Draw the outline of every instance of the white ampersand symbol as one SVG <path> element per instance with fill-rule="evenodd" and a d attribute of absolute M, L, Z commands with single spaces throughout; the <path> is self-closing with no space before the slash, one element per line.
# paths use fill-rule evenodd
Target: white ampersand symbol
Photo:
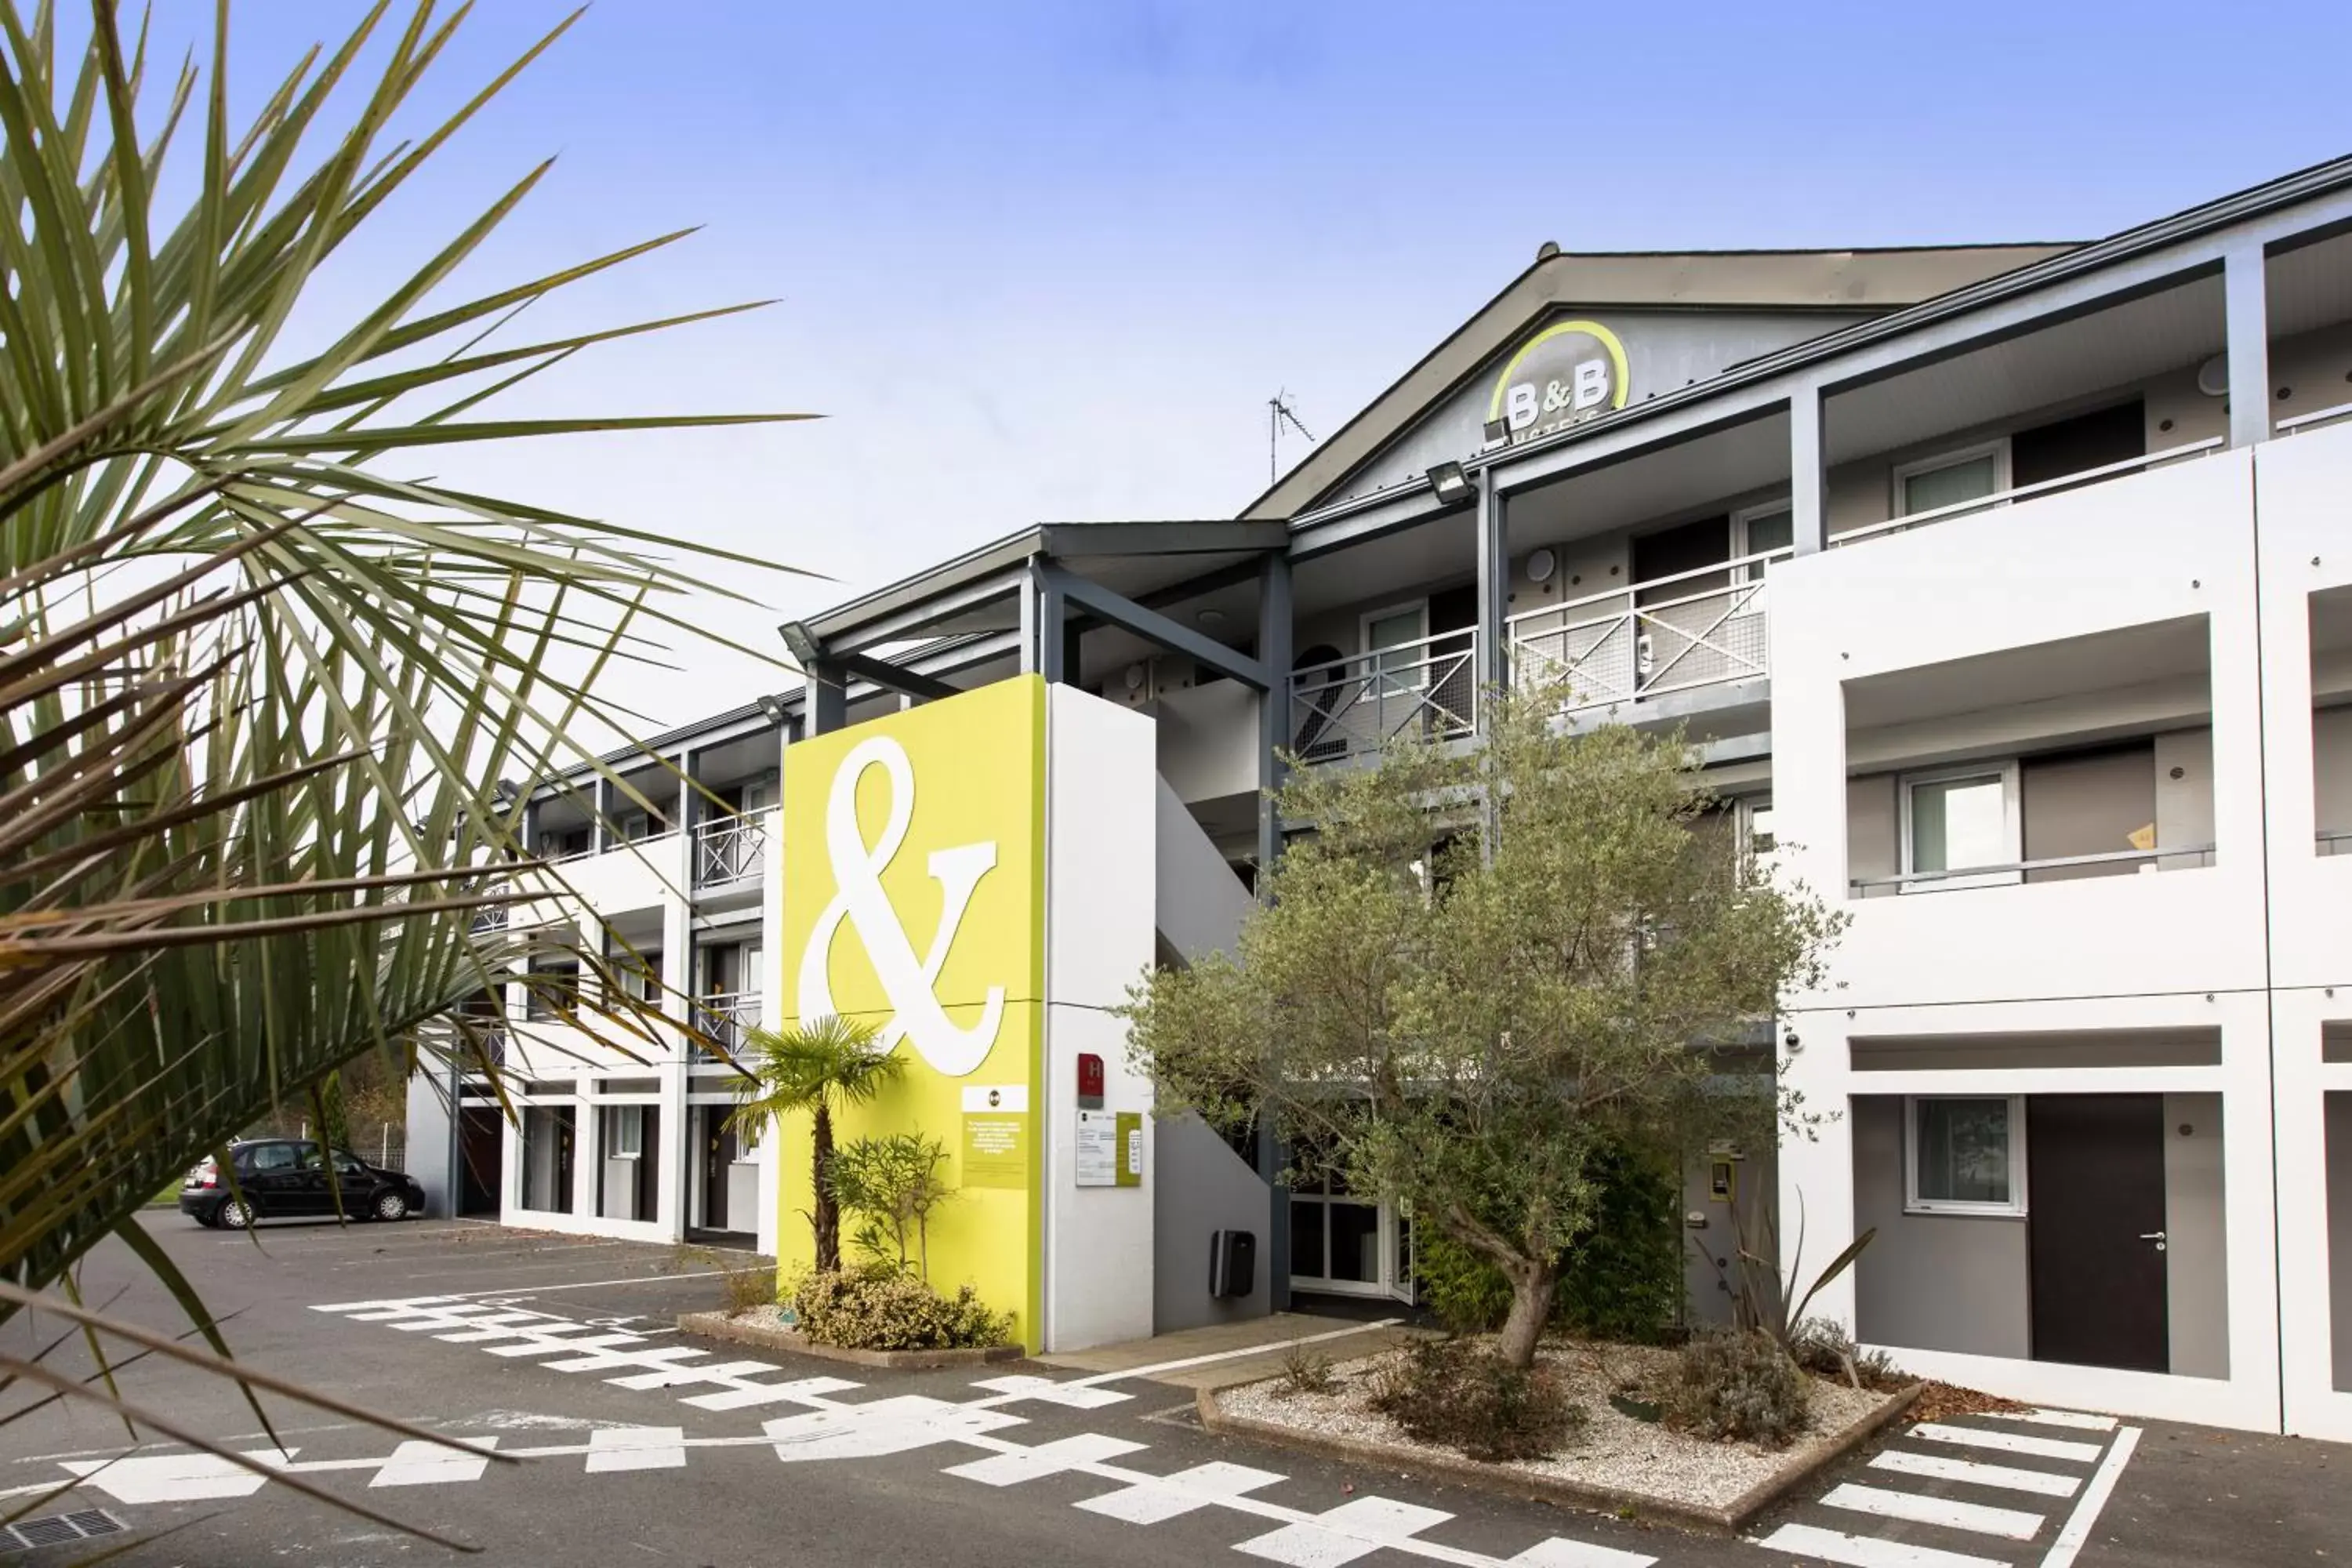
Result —
<path fill-rule="evenodd" d="M 854 925 L 894 1014 L 877 1038 L 877 1049 L 887 1052 L 907 1037 L 935 1069 L 949 1077 L 965 1077 L 983 1063 L 1000 1032 L 1005 994 L 1001 984 L 989 987 L 982 1016 L 968 1029 L 949 1020 L 935 994 L 938 978 L 978 881 L 997 864 L 996 843 L 982 842 L 933 851 L 928 858 L 928 873 L 942 887 L 943 901 L 940 922 L 919 964 L 904 927 L 882 889 L 879 878 L 898 851 L 911 821 L 914 803 L 913 769 L 904 747 L 886 735 L 860 742 L 844 759 L 833 780 L 826 812 L 824 838 L 837 891 L 819 915 L 804 952 L 799 977 L 799 1013 L 804 1020 L 835 1014 L 828 973 L 832 942 L 845 917 Z M 868 849 L 856 820 L 856 798 L 859 780 L 870 766 L 882 766 L 891 784 L 887 817 L 877 844 Z"/>

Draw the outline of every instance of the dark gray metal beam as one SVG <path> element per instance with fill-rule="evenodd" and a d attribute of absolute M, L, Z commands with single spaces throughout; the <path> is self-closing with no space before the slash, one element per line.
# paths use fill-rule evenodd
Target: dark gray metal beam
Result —
<path fill-rule="evenodd" d="M 1100 620 L 1128 630 L 1164 648 L 1193 659 L 1262 691 L 1270 691 L 1276 679 L 1263 661 L 1240 653 L 1127 597 L 1054 565 L 1039 563 L 1040 578 L 1058 590 L 1060 598 L 1087 611 Z"/>
<path fill-rule="evenodd" d="M 1505 620 L 1507 614 L 1509 563 L 1507 527 L 1507 500 L 1490 471 L 1477 480 L 1476 595 L 1476 656 L 1474 661 L 1479 710 L 1486 710 L 1487 692 L 1506 689 L 1509 679 Z"/>
<path fill-rule="evenodd" d="M 803 740 L 835 731 L 846 727 L 846 673 L 836 661 L 826 659 L 810 660 L 805 668 L 801 731 Z"/>
<path fill-rule="evenodd" d="M 1289 540 L 1287 524 L 1280 521 L 1244 521 L 1232 520 L 1209 521 L 1141 521 L 1044 524 L 1041 529 L 1044 554 L 1060 557 L 1106 555 L 1133 556 L 1249 552 L 1284 548 Z"/>
<path fill-rule="evenodd" d="M 959 688 L 883 659 L 862 654 L 850 654 L 834 659 L 848 675 L 861 677 L 875 685 L 922 701 L 940 700 L 961 694 Z"/>

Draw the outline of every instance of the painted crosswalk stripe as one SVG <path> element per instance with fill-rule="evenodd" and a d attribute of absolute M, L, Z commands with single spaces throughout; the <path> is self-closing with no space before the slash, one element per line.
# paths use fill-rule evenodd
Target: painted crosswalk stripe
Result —
<path fill-rule="evenodd" d="M 1767 1550 L 1810 1556 L 1855 1568 L 2009 1568 L 1999 1560 L 1869 1537 L 1853 1536 L 1804 1524 L 1789 1523 L 1754 1542 Z"/>
<path fill-rule="evenodd" d="M 1994 1419 L 2091 1431 L 2110 1432 L 2119 1425 L 2116 1416 L 2049 1409 L 2035 1409 L 2017 1412 L 1990 1412 L 1985 1414 Z"/>
<path fill-rule="evenodd" d="M 1379 1498 L 1360 1498 L 1307 1520 L 1238 1543 L 1234 1550 L 1295 1568 L 1334 1568 L 1370 1554 L 1452 1518 L 1449 1512 Z"/>
<path fill-rule="evenodd" d="M 108 1460 L 61 1461 L 61 1468 L 121 1502 L 128 1504 L 235 1499 L 249 1496 L 265 1485 L 267 1476 L 226 1458 L 203 1453 L 138 1455 Z M 286 1468 L 299 1449 L 243 1451 L 244 1459 L 267 1468 Z"/>
<path fill-rule="evenodd" d="M 589 1474 L 686 1467 L 687 1459 L 683 1427 L 643 1426 L 591 1430 L 584 1470 Z"/>
<path fill-rule="evenodd" d="M 2102 1453 L 2102 1445 L 1931 1422 L 1914 1426 L 1907 1434 L 1911 1437 L 1949 1445 L 2085 1464 L 2095 1464 Z"/>
<path fill-rule="evenodd" d="M 1509 1563 L 1532 1568 L 1651 1568 L 1658 1560 L 1654 1556 L 1559 1538 L 1550 1538 L 1509 1559 Z"/>
<path fill-rule="evenodd" d="M 1153 1524 L 1225 1501 L 1286 1479 L 1279 1474 L 1215 1460 L 1077 1502 L 1079 1509 L 1138 1525 Z"/>
<path fill-rule="evenodd" d="M 1846 1482 L 1820 1500 L 1823 1506 L 2023 1541 L 2032 1539 L 2045 1521 L 2041 1514 Z"/>
<path fill-rule="evenodd" d="M 1887 1450 L 1870 1460 L 1870 1468 L 1906 1475 L 2063 1498 L 2074 1496 L 2080 1484 L 2075 1477 L 1899 1450 Z"/>
<path fill-rule="evenodd" d="M 466 1454 L 439 1443 L 417 1440 L 402 1441 L 369 1484 L 373 1488 L 394 1488 L 478 1480 L 490 1464 L 487 1453 L 478 1456 Z M 497 1447 L 498 1436 L 466 1439 L 469 1446 L 485 1451 Z"/>
<path fill-rule="evenodd" d="M 1146 1445 L 1097 1434 L 1083 1434 L 1024 1447 L 1018 1447 L 950 1468 L 943 1473 L 996 1487 L 1009 1486 L 1141 1451 Z"/>
<path fill-rule="evenodd" d="M 830 1377 L 814 1377 L 772 1385 L 752 1385 L 688 1397 L 681 1402 L 694 1407 L 716 1412 L 748 1408 L 782 1402 L 806 1402 L 809 1398 L 854 1390 L 861 1386 L 856 1383 Z"/>
<path fill-rule="evenodd" d="M 731 1379 L 783 1370 L 778 1364 L 754 1361 L 736 1361 L 706 1365 L 674 1364 L 664 1370 L 607 1379 L 608 1384 L 632 1391 L 646 1391 L 700 1383 L 724 1384 Z"/>
<path fill-rule="evenodd" d="M 1080 1409 L 1092 1409 L 1132 1399 L 1131 1394 L 1092 1385 L 1058 1383 L 1051 1379 L 1032 1375 L 1009 1375 L 975 1382 L 973 1386 L 998 1394 L 1039 1400 Z"/>

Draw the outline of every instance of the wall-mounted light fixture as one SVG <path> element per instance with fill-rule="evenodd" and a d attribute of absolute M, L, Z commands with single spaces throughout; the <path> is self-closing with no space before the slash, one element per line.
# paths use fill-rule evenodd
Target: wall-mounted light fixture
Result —
<path fill-rule="evenodd" d="M 1466 502 L 1473 497 L 1475 488 L 1459 461 L 1448 461 L 1438 464 L 1427 470 L 1427 477 L 1436 497 L 1441 502 L 1449 506 Z"/>

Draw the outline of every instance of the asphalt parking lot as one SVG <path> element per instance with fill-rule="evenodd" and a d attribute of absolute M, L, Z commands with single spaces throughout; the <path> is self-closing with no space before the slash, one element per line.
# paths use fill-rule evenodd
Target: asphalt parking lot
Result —
<path fill-rule="evenodd" d="M 468 1443 L 480 1453 L 415 1444 L 274 1397 L 267 1402 L 281 1456 L 237 1394 L 192 1371 L 149 1359 L 119 1374 L 124 1397 L 226 1439 L 324 1489 L 475 1546 L 493 1563 L 914 1564 L 1270 1561 L 1312 1568 L 1350 1562 L 1585 1568 L 1843 1562 L 1876 1568 L 2323 1563 L 2352 1552 L 2352 1498 L 2341 1482 L 2347 1449 L 2139 1423 L 2068 1426 L 1976 1423 L 1993 1436 L 1894 1434 L 1752 1530 L 1759 1546 L 1524 1503 L 1205 1434 L 1184 1391 L 1129 1375 L 1090 1377 L 1028 1363 L 917 1374 L 869 1371 L 678 1335 L 675 1314 L 716 1305 L 722 1280 L 678 1249 L 434 1220 L 394 1226 L 271 1225 L 248 1239 L 156 1213 L 148 1222 L 256 1365 Z M 0 1428 L 0 1510 L 95 1510 L 136 1539 L 117 1563 L 231 1568 L 265 1563 L 353 1567 L 442 1560 L 445 1551 L 159 1441 L 127 1447 L 121 1425 L 91 1410 L 50 1406 Z M 121 1247 L 110 1243 L 85 1268 L 85 1299 L 153 1327 L 181 1329 L 175 1308 Z M 113 1536 L 0 1558 L 43 1568 L 122 1543 Z M 15 1352 L 55 1334 L 21 1320 L 0 1331 Z M 89 1479 L 68 1501 L 42 1502 L 40 1492 L 79 1472 Z M 1901 1454 L 1979 1467 L 1954 1480 Z M 74 1342 L 52 1364 L 88 1364 Z M 1988 1484 L 1997 1469 L 2030 1496 Z"/>

